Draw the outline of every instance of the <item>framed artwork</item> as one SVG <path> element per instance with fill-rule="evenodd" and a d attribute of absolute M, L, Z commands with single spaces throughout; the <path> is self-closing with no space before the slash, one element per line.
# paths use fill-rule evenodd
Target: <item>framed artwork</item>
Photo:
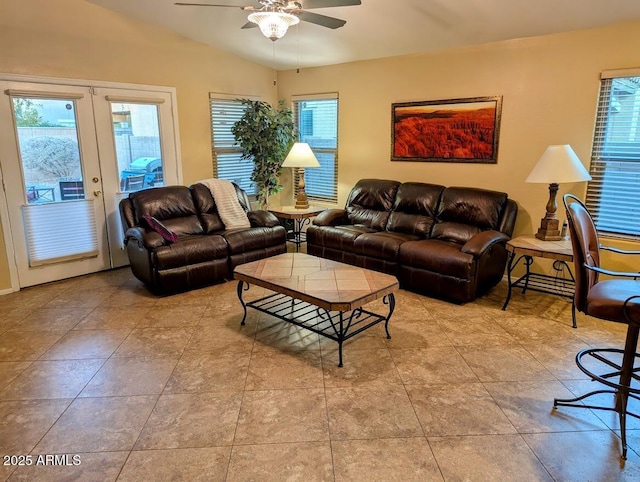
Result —
<path fill-rule="evenodd" d="M 392 124 L 391 161 L 453 162 L 468 163 L 497 163 L 498 144 L 501 115 L 502 96 L 429 101 L 397 103 L 392 104 Z"/>

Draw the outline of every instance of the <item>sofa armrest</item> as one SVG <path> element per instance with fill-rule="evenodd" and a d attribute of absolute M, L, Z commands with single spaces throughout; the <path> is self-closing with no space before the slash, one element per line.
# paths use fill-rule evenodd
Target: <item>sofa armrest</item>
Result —
<path fill-rule="evenodd" d="M 323 211 L 316 216 L 313 221 L 313 225 L 324 226 L 333 226 L 349 224 L 349 221 L 347 217 L 346 210 L 342 209 L 328 209 Z"/>
<path fill-rule="evenodd" d="M 493 230 L 486 230 L 475 235 L 464 244 L 461 250 L 462 252 L 470 254 L 477 258 L 482 256 L 485 252 L 493 246 L 500 243 L 505 243 L 511 238 L 503 233 Z"/>
<path fill-rule="evenodd" d="M 164 238 L 158 233 L 152 230 L 143 228 L 144 227 L 136 226 L 128 229 L 125 233 L 124 244 L 127 245 L 131 242 L 136 242 L 139 248 L 143 248 L 147 250 L 151 250 L 163 245 L 166 244 Z"/>
<path fill-rule="evenodd" d="M 274 227 L 280 225 L 278 218 L 272 213 L 268 211 L 262 210 L 257 210 L 253 211 L 249 211 L 247 214 L 252 227 Z"/>

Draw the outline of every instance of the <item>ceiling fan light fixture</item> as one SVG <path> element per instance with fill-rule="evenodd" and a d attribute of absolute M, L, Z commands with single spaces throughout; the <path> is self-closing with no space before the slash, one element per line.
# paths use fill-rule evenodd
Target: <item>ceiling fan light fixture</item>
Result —
<path fill-rule="evenodd" d="M 289 27 L 299 23 L 299 18 L 292 14 L 284 12 L 269 11 L 265 12 L 254 12 L 248 15 L 248 19 L 249 21 L 258 25 L 263 35 L 273 41 L 275 41 L 283 37 L 286 33 Z"/>

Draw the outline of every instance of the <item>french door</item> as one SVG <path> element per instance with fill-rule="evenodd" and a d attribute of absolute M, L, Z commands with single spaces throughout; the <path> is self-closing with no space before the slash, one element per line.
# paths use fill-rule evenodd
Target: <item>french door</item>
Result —
<path fill-rule="evenodd" d="M 122 266 L 128 262 L 122 243 L 123 234 L 118 209 L 118 202 L 132 191 L 165 184 L 177 184 L 179 180 L 176 140 L 172 108 L 172 97 L 168 92 L 69 85 L 0 81 L 0 155 L 8 221 L 3 219 L 6 240 L 8 231 L 15 264 L 19 288 Z"/>

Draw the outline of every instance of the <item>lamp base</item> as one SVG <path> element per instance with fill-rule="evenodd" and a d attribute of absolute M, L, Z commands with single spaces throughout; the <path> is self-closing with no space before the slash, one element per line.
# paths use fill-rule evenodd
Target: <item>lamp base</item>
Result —
<path fill-rule="evenodd" d="M 551 219 L 544 217 L 546 218 L 542 218 L 540 227 L 535 235 L 536 238 L 545 241 L 556 241 L 564 239 L 560 234 L 559 223 L 558 219 Z"/>
<path fill-rule="evenodd" d="M 303 191 L 299 191 L 299 192 L 296 199 L 295 209 L 308 209 L 309 205 L 307 197 L 305 192 Z"/>

